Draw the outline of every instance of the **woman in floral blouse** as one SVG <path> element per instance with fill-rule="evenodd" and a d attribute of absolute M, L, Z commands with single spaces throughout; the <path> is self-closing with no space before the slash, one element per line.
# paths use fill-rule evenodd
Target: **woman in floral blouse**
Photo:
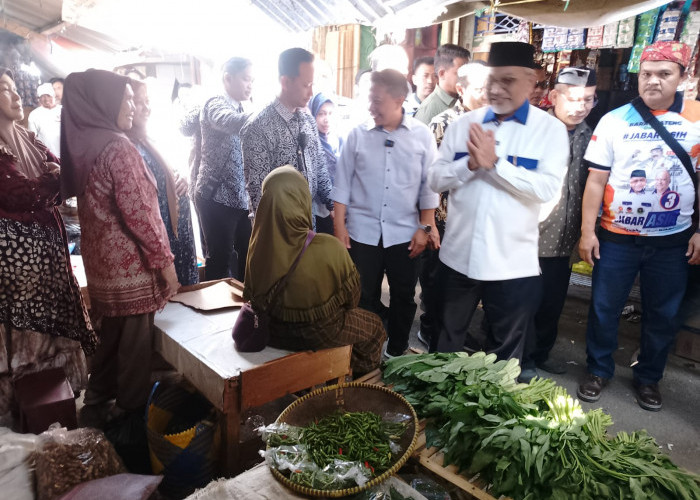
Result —
<path fill-rule="evenodd" d="M 100 404 L 115 398 L 117 409 L 139 413 L 146 403 L 149 389 L 155 311 L 162 308 L 178 288 L 178 284 L 167 234 L 159 210 L 156 182 L 135 147 L 124 133 L 131 128 L 134 114 L 133 92 L 129 79 L 107 71 L 90 70 L 67 76 L 63 98 L 61 189 L 64 196 L 77 195 L 82 235 L 81 248 L 86 273 L 93 316 L 97 324 L 101 343 L 91 363 L 91 375 L 85 397 L 86 405 Z"/>

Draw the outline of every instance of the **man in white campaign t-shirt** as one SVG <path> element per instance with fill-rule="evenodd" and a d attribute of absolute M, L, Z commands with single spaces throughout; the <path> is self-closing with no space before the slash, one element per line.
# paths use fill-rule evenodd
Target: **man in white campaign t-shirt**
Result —
<path fill-rule="evenodd" d="M 579 398 L 589 402 L 597 401 L 603 388 L 614 373 L 615 365 L 612 355 L 617 348 L 618 320 L 636 276 L 640 274 L 643 314 L 641 326 L 641 347 L 633 379 L 638 404 L 644 409 L 657 412 L 663 405 L 658 383 L 662 377 L 668 352 L 673 343 L 678 326 L 679 309 L 685 291 L 689 264 L 700 264 L 700 236 L 691 222 L 697 197 L 692 177 L 672 148 L 641 115 L 634 104 L 647 108 L 690 157 L 691 168 L 695 171 L 700 150 L 700 102 L 685 101 L 677 88 L 690 58 L 690 47 L 676 42 L 658 42 L 645 48 L 641 57 L 639 80 L 640 99 L 605 114 L 595 130 L 585 156 L 590 168 L 583 199 L 582 235 L 579 249 L 581 257 L 593 266 L 592 295 L 586 339 L 588 372 L 577 391 Z M 602 202 L 601 227 L 596 234 L 595 223 Z"/>

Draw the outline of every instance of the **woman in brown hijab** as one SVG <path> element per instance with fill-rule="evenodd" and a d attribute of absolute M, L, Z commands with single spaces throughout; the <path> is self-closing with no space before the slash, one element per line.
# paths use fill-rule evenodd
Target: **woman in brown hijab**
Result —
<path fill-rule="evenodd" d="M 62 173 L 61 188 L 64 196 L 77 196 L 81 230 L 81 248 L 88 284 L 92 315 L 98 329 L 101 344 L 91 362 L 91 374 L 85 398 L 86 405 L 100 404 L 116 398 L 116 409 L 139 413 L 146 402 L 149 389 L 155 311 L 162 308 L 176 291 L 178 286 L 167 234 L 159 212 L 156 182 L 136 149 L 124 132 L 131 128 L 134 114 L 133 92 L 128 78 L 107 71 L 90 70 L 69 75 L 64 84 L 61 142 Z"/>
<path fill-rule="evenodd" d="M 387 335 L 379 316 L 357 307 L 360 296 L 360 277 L 347 251 L 335 236 L 324 234 L 316 235 L 277 297 L 279 284 L 301 251 L 312 224 L 312 203 L 307 180 L 291 166 L 281 166 L 269 173 L 262 184 L 262 197 L 254 220 L 246 267 L 243 298 L 250 301 L 256 311 L 267 311 L 271 317 L 269 346 L 290 350 L 314 350 L 352 344 L 351 367 L 355 378 L 377 368 L 381 360 L 382 345 Z"/>
<path fill-rule="evenodd" d="M 13 381 L 26 374 L 56 367 L 62 367 L 74 391 L 80 391 L 87 384 L 87 368 L 84 353 L 90 354 L 95 350 L 97 339 L 90 323 L 78 284 L 72 272 L 64 227 L 56 207 L 59 203 L 59 167 L 57 158 L 30 132 L 17 124 L 25 115 L 10 70 L 0 67 L 0 187 L 0 421 L 9 419 L 9 413 L 14 403 Z"/>

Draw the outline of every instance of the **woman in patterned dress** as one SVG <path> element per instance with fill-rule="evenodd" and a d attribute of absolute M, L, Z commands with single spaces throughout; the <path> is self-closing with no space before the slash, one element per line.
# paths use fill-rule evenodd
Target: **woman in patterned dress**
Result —
<path fill-rule="evenodd" d="M 30 132 L 17 124 L 23 119 L 23 108 L 10 71 L 0 67 L 0 206 L 0 422 L 9 424 L 9 415 L 14 403 L 13 381 L 26 374 L 56 367 L 62 367 L 74 391 L 81 391 L 87 383 L 87 368 L 85 354 L 93 353 L 98 341 L 90 322 L 80 290 L 71 268 L 66 233 L 57 207 L 60 203 L 58 159 Z"/>
<path fill-rule="evenodd" d="M 170 247 L 175 259 L 174 263 L 179 283 L 183 285 L 191 285 L 199 282 L 194 237 L 189 200 L 187 196 L 187 180 L 175 174 L 147 136 L 147 125 L 150 114 L 150 107 L 146 83 L 132 80 L 135 109 L 132 128 L 127 132 L 127 136 L 131 139 L 145 163 L 156 179 L 160 213 L 169 237 Z"/>

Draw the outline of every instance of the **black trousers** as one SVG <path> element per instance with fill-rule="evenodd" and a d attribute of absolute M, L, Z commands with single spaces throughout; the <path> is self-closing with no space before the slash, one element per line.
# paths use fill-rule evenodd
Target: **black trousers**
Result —
<path fill-rule="evenodd" d="M 205 280 L 212 280 L 233 277 L 242 282 L 244 278 L 247 254 L 252 228 L 247 209 L 232 208 L 219 203 L 196 196 L 196 204 L 199 211 L 200 221 L 208 252 L 205 270 Z"/>
<path fill-rule="evenodd" d="M 533 327 L 534 314 L 540 302 L 541 290 L 541 282 L 539 276 L 497 281 L 481 281 L 472 279 L 441 263 L 438 273 L 439 290 L 438 294 L 439 306 L 438 320 L 440 329 L 438 337 L 431 340 L 431 352 L 455 352 L 462 351 L 472 317 L 480 298 L 489 327 L 484 348 L 487 353 L 495 353 L 499 359 L 522 358 L 525 343 L 528 333 Z"/>
<path fill-rule="evenodd" d="M 351 240 L 350 255 L 360 275 L 361 281 L 361 296 L 359 306 L 374 313 L 379 314 L 381 307 L 381 288 L 384 274 L 386 274 L 389 286 L 390 298 L 388 317 L 388 339 L 387 350 L 389 354 L 400 355 L 407 349 L 410 332 L 416 309 L 414 297 L 418 271 L 418 260 L 409 258 L 408 242 L 384 248 L 381 239 L 378 246 L 368 245 Z"/>
<path fill-rule="evenodd" d="M 550 352 L 554 345 L 558 334 L 558 324 L 566 299 L 571 273 L 569 263 L 570 257 L 539 258 L 540 267 L 542 272 L 540 277 L 542 284 L 542 299 L 535 315 L 533 335 L 528 337 L 522 364 L 524 368 L 533 368 L 539 363 L 546 361 Z"/>
<path fill-rule="evenodd" d="M 427 341 L 437 335 L 437 313 L 438 309 L 437 290 L 438 285 L 436 281 L 440 263 L 439 256 L 439 250 L 426 249 L 419 257 L 420 263 L 419 280 L 421 287 L 421 305 L 424 312 L 420 317 L 420 328 L 422 335 Z M 436 224 L 441 240 L 443 239 L 445 226 L 444 223 Z"/>
<path fill-rule="evenodd" d="M 314 216 L 315 219 L 316 233 L 323 233 L 327 234 L 334 235 L 334 227 L 333 218 L 329 215 L 325 217 Z"/>

